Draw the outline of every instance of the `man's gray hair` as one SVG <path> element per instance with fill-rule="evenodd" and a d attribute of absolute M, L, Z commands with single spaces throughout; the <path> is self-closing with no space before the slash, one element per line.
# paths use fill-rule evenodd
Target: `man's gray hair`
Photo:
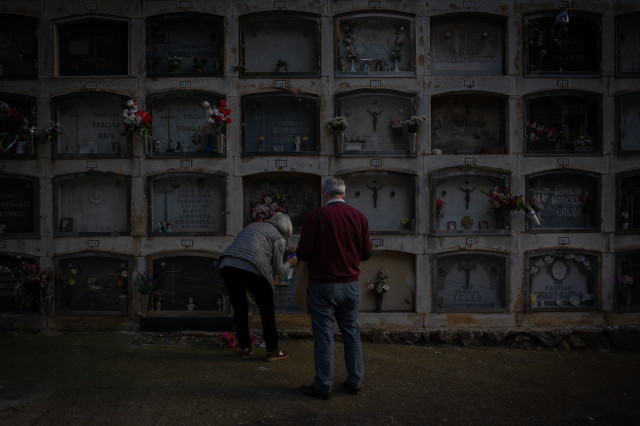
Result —
<path fill-rule="evenodd" d="M 337 177 L 332 177 L 334 178 L 330 178 L 324 182 L 321 189 L 330 195 L 337 195 L 335 194 L 346 195 L 346 185 L 342 179 Z"/>
<path fill-rule="evenodd" d="M 272 224 L 275 226 L 285 239 L 289 238 L 293 232 L 293 228 L 292 223 L 290 218 L 287 214 L 280 212 L 274 214 L 271 218 L 269 218 L 267 222 Z"/>

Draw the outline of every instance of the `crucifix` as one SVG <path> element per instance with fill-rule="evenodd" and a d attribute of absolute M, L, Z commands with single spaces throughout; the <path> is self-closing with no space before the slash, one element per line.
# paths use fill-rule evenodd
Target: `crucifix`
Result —
<path fill-rule="evenodd" d="M 470 193 L 477 187 L 469 188 L 465 188 L 459 187 L 460 190 L 464 192 L 465 192 L 465 201 L 467 211 L 469 209 L 470 195 Z"/>
<path fill-rule="evenodd" d="M 170 282 L 170 294 L 172 307 L 175 307 L 175 294 L 176 296 L 175 287 L 175 280 L 176 274 L 182 272 L 181 269 L 177 269 L 175 268 L 173 263 L 171 263 L 171 268 L 164 271 L 168 274 L 169 274 Z"/>
<path fill-rule="evenodd" d="M 378 186 L 380 187 L 366 185 L 368 189 L 372 190 L 373 192 L 374 209 L 375 208 L 377 208 L 378 192 L 383 186 L 383 185 Z M 378 182 L 375 180 L 373 181 L 374 185 Z"/>
<path fill-rule="evenodd" d="M 459 271 L 461 270 L 465 272 L 465 284 L 463 288 L 466 289 L 470 289 L 472 288 L 470 284 L 470 275 L 471 271 L 475 269 L 476 265 L 475 262 L 471 261 L 467 259 L 464 259 L 460 261 L 458 269 Z"/>
<path fill-rule="evenodd" d="M 378 115 L 382 113 L 383 111 L 384 110 L 376 111 L 372 111 L 367 109 L 367 113 L 368 112 L 372 115 L 373 123 L 373 131 L 375 132 L 377 127 Z"/>
<path fill-rule="evenodd" d="M 172 147 L 171 146 L 171 127 L 170 122 L 171 118 L 177 118 L 177 116 L 171 116 L 170 113 L 171 106 L 167 107 L 167 115 L 165 116 L 161 116 L 160 118 L 166 119 L 167 127 L 167 140 L 168 148 Z M 162 105 L 161 108 L 163 107 Z"/>
<path fill-rule="evenodd" d="M 172 42 L 171 39 L 171 32 L 169 29 L 166 34 L 166 37 L 164 34 L 160 34 L 158 38 L 159 40 L 152 45 L 155 47 L 163 45 L 166 45 L 167 53 L 164 57 L 169 57 L 176 56 L 174 52 L 170 50 L 172 44 L 176 44 L 179 42 Z M 153 53 L 157 54 L 157 50 Z"/>
<path fill-rule="evenodd" d="M 79 142 L 80 144 L 79 137 L 79 128 L 78 117 L 81 117 L 85 115 L 83 114 L 79 114 L 77 105 L 76 104 L 75 113 L 76 114 L 69 114 L 70 117 L 75 117 L 75 125 L 76 141 L 75 139 L 76 145 L 76 152 L 79 152 Z"/>

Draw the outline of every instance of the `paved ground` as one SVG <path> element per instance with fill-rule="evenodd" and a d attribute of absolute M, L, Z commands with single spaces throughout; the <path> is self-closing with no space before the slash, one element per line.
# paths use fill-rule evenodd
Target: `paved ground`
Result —
<path fill-rule="evenodd" d="M 317 400 L 299 393 L 298 386 L 312 383 L 313 341 L 306 339 L 281 341 L 282 347 L 291 352 L 290 359 L 271 363 L 263 361 L 264 348 L 256 348 L 252 360 L 240 361 L 237 350 L 217 347 L 215 333 L 0 333 L 0 425 L 262 425 L 303 424 L 396 425 L 640 425 L 640 352 L 573 350 L 569 351 L 512 349 L 504 346 L 487 347 L 421 346 L 365 343 L 366 382 L 360 395 L 352 396 L 338 386 L 329 401 Z M 341 345 L 336 345 L 337 359 L 335 381 L 340 384 L 345 378 Z"/>

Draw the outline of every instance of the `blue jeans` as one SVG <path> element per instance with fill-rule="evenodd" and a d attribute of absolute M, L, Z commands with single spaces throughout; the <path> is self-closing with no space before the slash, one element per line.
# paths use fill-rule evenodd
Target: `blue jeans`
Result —
<path fill-rule="evenodd" d="M 364 377 L 364 367 L 363 354 L 357 318 L 361 296 L 358 282 L 342 283 L 317 283 L 310 281 L 308 286 L 307 299 L 307 305 L 312 322 L 312 329 L 314 338 L 315 378 L 314 386 L 316 390 L 324 392 L 331 392 L 332 388 L 334 368 L 334 317 L 342 334 L 344 346 L 344 354 L 345 366 L 348 374 L 346 382 L 350 388 L 360 388 Z"/>

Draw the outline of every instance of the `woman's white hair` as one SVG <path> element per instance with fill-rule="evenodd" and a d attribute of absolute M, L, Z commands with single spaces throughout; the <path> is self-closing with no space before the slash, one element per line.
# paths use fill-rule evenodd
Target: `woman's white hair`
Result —
<path fill-rule="evenodd" d="M 292 234 L 293 230 L 293 226 L 290 218 L 287 214 L 280 212 L 274 214 L 271 218 L 269 218 L 267 222 L 272 224 L 275 226 L 285 239 L 289 238 Z"/>

